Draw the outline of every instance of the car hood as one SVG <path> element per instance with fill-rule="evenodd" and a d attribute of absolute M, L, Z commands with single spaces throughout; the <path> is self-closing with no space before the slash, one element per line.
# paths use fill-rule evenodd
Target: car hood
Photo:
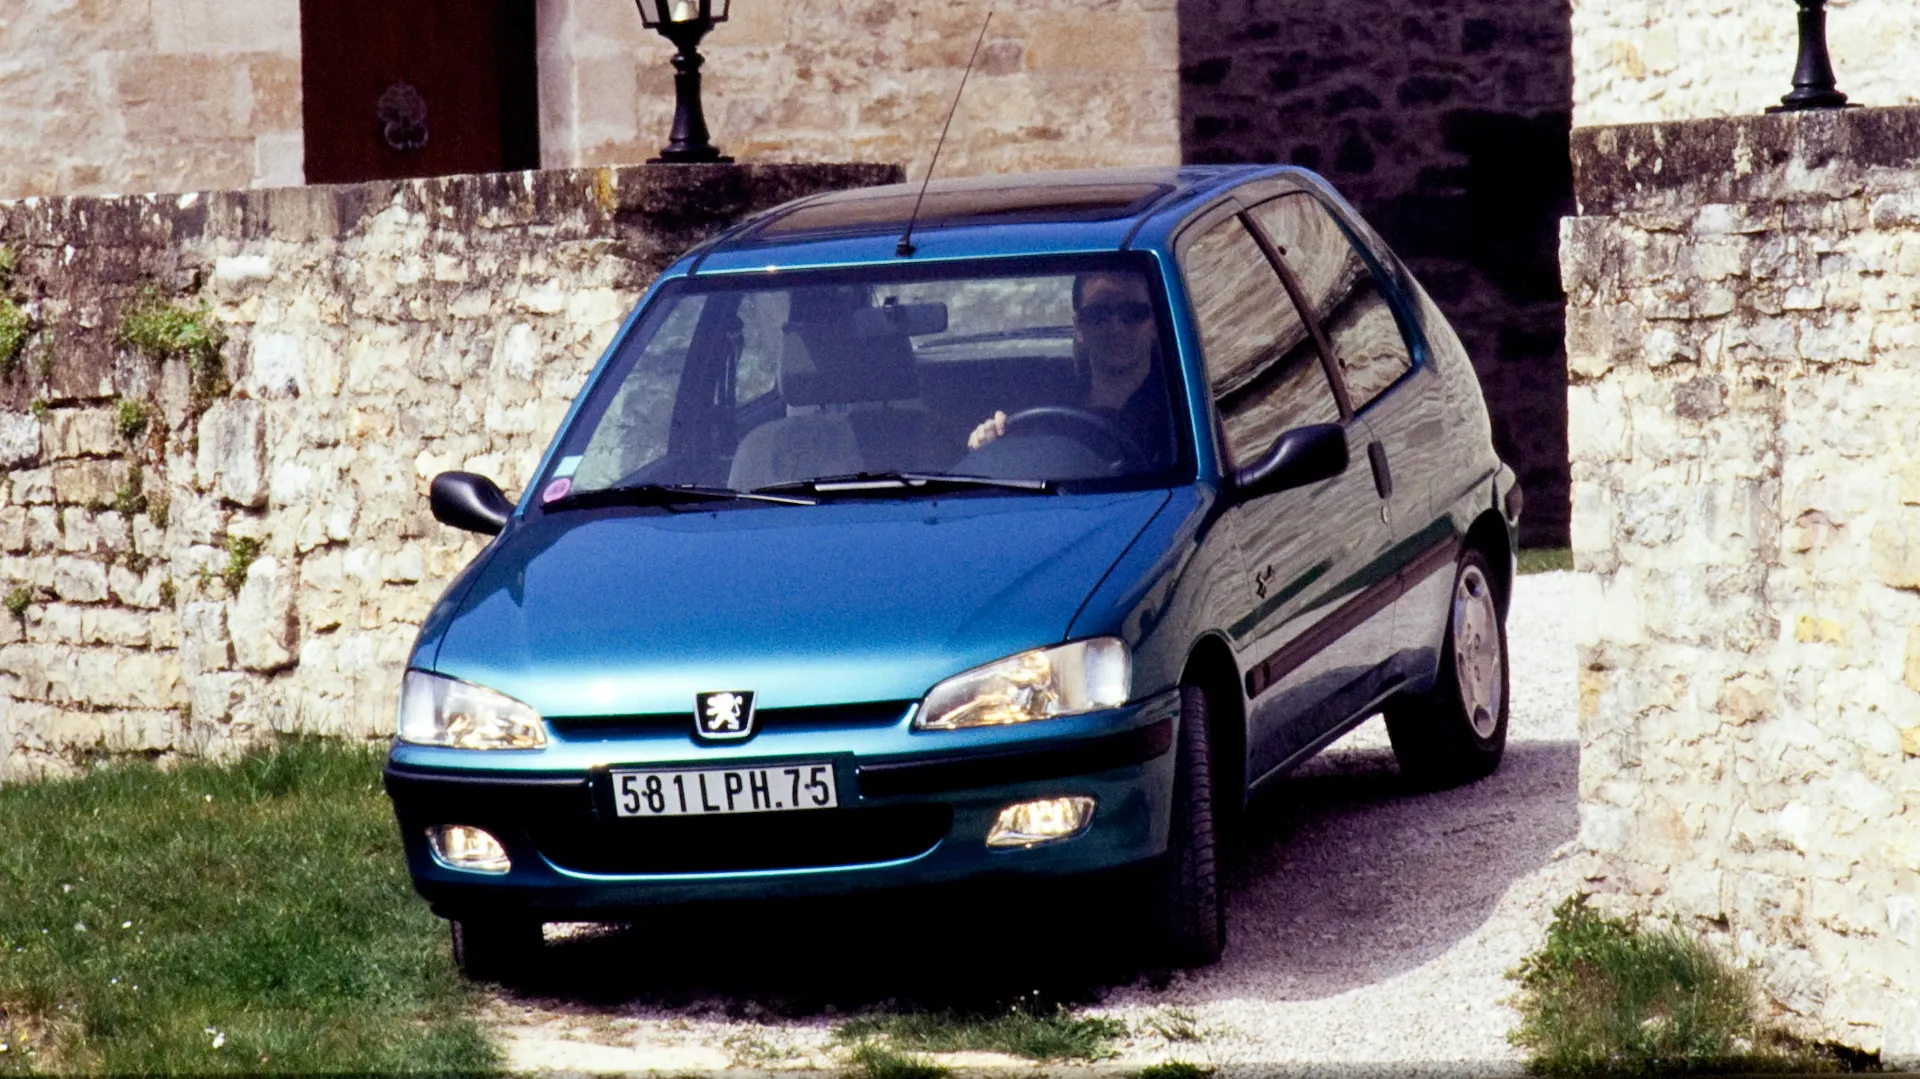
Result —
<path fill-rule="evenodd" d="M 830 503 L 811 507 L 759 507 L 676 513 L 618 510 L 536 516 L 501 536 L 461 598 L 433 655 L 416 655 L 415 664 L 507 693 L 549 716 L 637 715 L 689 711 L 696 691 L 753 690 L 760 708 L 917 699 L 946 676 L 1018 651 L 1059 641 L 1089 594 L 1169 498 L 1165 490 L 1092 495 L 955 497 L 941 500 Z"/>

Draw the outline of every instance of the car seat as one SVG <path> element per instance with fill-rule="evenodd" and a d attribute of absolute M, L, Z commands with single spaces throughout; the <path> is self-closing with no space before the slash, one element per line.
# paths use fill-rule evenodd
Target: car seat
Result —
<path fill-rule="evenodd" d="M 883 309 L 819 303 L 808 305 L 795 293 L 793 319 L 787 324 L 780 365 L 780 387 L 789 415 L 749 431 L 736 454 L 729 485 L 737 489 L 861 470 L 908 470 L 918 467 L 925 412 L 919 400 L 918 378 L 911 342 L 906 330 L 879 316 Z"/>

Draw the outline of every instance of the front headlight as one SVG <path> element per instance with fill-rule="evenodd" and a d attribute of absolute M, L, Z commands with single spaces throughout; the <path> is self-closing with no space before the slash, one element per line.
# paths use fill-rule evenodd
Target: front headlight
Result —
<path fill-rule="evenodd" d="M 1017 654 L 956 676 L 933 687 L 913 721 L 915 729 L 942 730 L 1013 724 L 1079 714 L 1124 705 L 1130 696 L 1130 656 L 1125 643 L 1115 638 L 1100 638 Z"/>
<path fill-rule="evenodd" d="M 398 730 L 399 740 L 410 743 L 468 749 L 538 749 L 547 743 L 545 727 L 539 714 L 523 703 L 484 687 L 411 669 L 404 675 Z"/>

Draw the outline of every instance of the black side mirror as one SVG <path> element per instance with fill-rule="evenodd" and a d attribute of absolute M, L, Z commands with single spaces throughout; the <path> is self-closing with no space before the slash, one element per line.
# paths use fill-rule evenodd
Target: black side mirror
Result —
<path fill-rule="evenodd" d="M 434 517 L 443 524 L 463 530 L 494 536 L 503 530 L 513 510 L 513 505 L 491 479 L 473 473 L 455 471 L 438 474 L 431 482 L 430 505 Z"/>
<path fill-rule="evenodd" d="M 1282 434 L 1265 457 L 1253 465 L 1236 470 L 1231 479 L 1238 497 L 1256 497 L 1300 487 L 1340 475 L 1347 467 L 1349 459 L 1346 434 L 1338 424 L 1319 424 L 1295 428 Z"/>

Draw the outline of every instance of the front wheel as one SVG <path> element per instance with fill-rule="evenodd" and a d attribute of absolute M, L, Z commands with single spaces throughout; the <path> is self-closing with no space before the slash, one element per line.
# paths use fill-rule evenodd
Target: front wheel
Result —
<path fill-rule="evenodd" d="M 1218 840 L 1214 817 L 1215 797 L 1208 709 L 1204 692 L 1198 686 L 1182 685 L 1171 823 L 1167 851 L 1153 869 L 1151 880 L 1152 917 L 1157 959 L 1179 967 L 1199 967 L 1215 963 L 1223 953 L 1226 931 L 1224 902 L 1218 879 Z"/>
<path fill-rule="evenodd" d="M 1485 557 L 1477 550 L 1467 550 L 1458 563 L 1436 684 L 1427 693 L 1394 699 L 1384 710 L 1389 735 L 1400 770 L 1419 786 L 1437 788 L 1459 785 L 1488 776 L 1498 768 L 1504 752 L 1509 718 L 1508 641 Z"/>

